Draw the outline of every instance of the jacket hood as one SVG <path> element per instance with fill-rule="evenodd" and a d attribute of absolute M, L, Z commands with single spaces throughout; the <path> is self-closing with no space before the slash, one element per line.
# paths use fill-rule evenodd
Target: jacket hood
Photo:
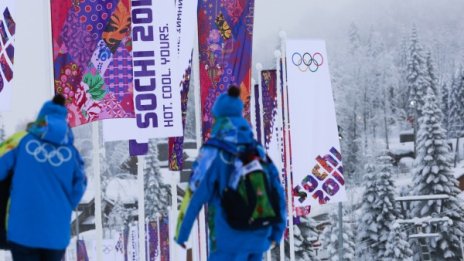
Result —
<path fill-rule="evenodd" d="M 72 133 L 67 123 L 67 109 L 48 100 L 42 107 L 36 120 L 28 130 L 28 132 L 34 135 L 40 139 L 49 142 L 56 144 L 61 145 L 72 143 L 73 139 Z"/>
<path fill-rule="evenodd" d="M 212 128 L 211 137 L 231 143 L 238 144 L 253 143 L 253 133 L 249 124 L 247 120 L 241 116 L 239 117 L 220 117 L 216 118 Z"/>

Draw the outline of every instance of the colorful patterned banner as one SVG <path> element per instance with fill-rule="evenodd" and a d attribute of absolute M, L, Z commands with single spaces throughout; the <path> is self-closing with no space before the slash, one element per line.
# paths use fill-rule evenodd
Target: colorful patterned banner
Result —
<path fill-rule="evenodd" d="M 288 40 L 286 53 L 287 61 L 289 118 L 291 127 L 289 131 L 291 138 L 299 141 L 293 144 L 290 140 L 293 198 L 295 207 L 317 206 L 322 204 L 339 202 L 346 200 L 346 193 L 344 183 L 338 131 L 335 115 L 335 110 L 325 45 L 325 41 L 297 40 Z"/>
<path fill-rule="evenodd" d="M 277 78 L 276 70 L 262 70 L 261 73 L 261 86 L 262 90 L 263 118 L 263 127 L 264 135 L 265 139 L 263 143 L 266 149 L 269 150 L 269 146 L 271 141 L 272 134 L 276 132 L 274 128 L 276 124 L 277 108 Z"/>
<path fill-rule="evenodd" d="M 132 70 L 132 43 L 130 34 L 131 29 L 130 0 L 81 0 L 73 1 L 51 0 L 53 54 L 54 66 L 55 92 L 63 95 L 67 100 L 68 116 L 69 124 L 74 127 L 94 121 L 105 119 L 120 118 L 135 118 L 133 99 Z"/>
<path fill-rule="evenodd" d="M 77 247 L 77 261 L 89 261 L 89 257 L 88 256 L 86 247 L 85 242 L 84 240 L 78 240 L 76 241 Z"/>
<path fill-rule="evenodd" d="M 202 122 L 203 141 L 209 137 L 212 125 L 212 117 L 211 112 L 212 106 L 217 96 L 227 91 L 229 85 L 233 84 L 239 86 L 241 90 L 241 98 L 245 104 L 245 117 L 250 120 L 250 93 L 251 75 L 252 43 L 254 12 L 254 0 L 217 0 L 213 1 L 199 1 L 198 15 L 199 39 L 200 78 L 201 88 Z"/>
<path fill-rule="evenodd" d="M 161 261 L 168 261 L 170 260 L 169 247 L 170 238 L 169 229 L 169 219 L 168 217 L 164 217 L 160 219 L 160 241 Z"/>
<path fill-rule="evenodd" d="M 255 84 L 254 89 L 255 113 L 255 117 L 256 121 L 254 124 L 256 131 L 257 136 L 257 140 L 262 144 L 262 139 L 261 141 L 262 134 L 261 136 L 262 131 L 261 122 L 261 114 L 260 105 L 261 99 L 259 93 L 259 88 L 260 88 L 259 84 Z"/>
<path fill-rule="evenodd" d="M 155 221 L 151 221 L 153 222 L 149 222 L 148 227 L 148 240 L 149 238 L 148 245 L 149 257 L 149 261 L 158 261 L 159 259 L 158 245 L 159 243 L 157 222 Z"/>
<path fill-rule="evenodd" d="M 6 111 L 10 109 L 12 88 L 14 58 L 15 46 L 14 48 L 16 24 L 15 22 L 16 12 L 16 5 L 14 0 L 4 0 L 0 2 L 0 76 L 0 111 Z"/>
<path fill-rule="evenodd" d="M 169 154 L 169 169 L 173 171 L 181 171 L 183 168 L 183 150 L 184 136 L 180 137 L 169 138 L 168 142 Z M 184 74 L 184 79 L 181 85 L 182 86 L 181 93 L 182 118 L 183 129 L 185 129 L 186 120 L 187 112 L 188 96 L 190 84 L 190 78 L 192 70 L 191 69 L 191 59 L 190 64 L 188 68 Z"/>

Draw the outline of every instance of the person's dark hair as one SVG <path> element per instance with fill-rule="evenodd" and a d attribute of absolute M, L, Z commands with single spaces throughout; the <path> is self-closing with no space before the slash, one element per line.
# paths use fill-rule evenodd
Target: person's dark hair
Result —
<path fill-rule="evenodd" d="M 57 94 L 53 97 L 52 102 L 55 104 L 60 105 L 64 107 L 66 102 L 66 101 L 65 97 L 60 94 Z"/>
<path fill-rule="evenodd" d="M 237 86 L 233 85 L 231 85 L 228 90 L 228 95 L 232 97 L 239 97 L 240 95 L 240 90 Z"/>

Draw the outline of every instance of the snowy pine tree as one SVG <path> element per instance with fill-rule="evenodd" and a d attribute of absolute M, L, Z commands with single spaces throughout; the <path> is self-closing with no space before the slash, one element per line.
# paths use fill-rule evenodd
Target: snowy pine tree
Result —
<path fill-rule="evenodd" d="M 119 232 L 123 231 L 124 227 L 128 220 L 127 220 L 129 216 L 128 210 L 125 208 L 123 203 L 119 197 L 114 203 L 113 207 L 109 215 L 108 216 L 107 224 L 111 232 L 115 231 Z"/>
<path fill-rule="evenodd" d="M 359 236 L 361 241 L 368 241 L 371 246 L 369 255 L 374 259 L 380 259 L 384 258 L 387 240 L 390 232 L 390 224 L 398 217 L 398 213 L 395 208 L 394 201 L 394 184 L 392 178 L 392 159 L 385 154 L 377 158 L 378 170 L 377 172 L 373 166 L 367 165 L 366 188 L 363 196 L 364 200 L 362 206 L 362 216 L 360 228 L 361 230 Z"/>
<path fill-rule="evenodd" d="M 414 112 L 418 118 L 420 117 L 423 104 L 423 100 L 425 95 L 425 87 L 427 84 L 427 80 L 425 79 L 427 72 L 427 68 L 426 59 L 423 53 L 423 49 L 419 41 L 417 33 L 417 29 L 413 26 L 412 33 L 410 39 L 407 68 L 407 80 L 409 96 L 409 103 L 415 105 Z"/>
<path fill-rule="evenodd" d="M 339 248 L 339 221 L 338 223 L 339 217 L 335 212 L 330 215 L 330 223 L 325 227 L 324 231 L 321 236 L 321 248 L 327 251 L 328 260 L 333 261 L 339 261 L 338 246 Z M 344 221 L 343 226 L 343 261 L 348 260 L 354 260 L 355 254 L 355 247 L 353 231 L 352 225 Z"/>
<path fill-rule="evenodd" d="M 450 198 L 442 202 L 437 200 L 431 201 L 426 201 L 415 204 L 412 210 L 414 216 L 419 217 L 423 217 L 439 215 L 450 218 L 453 222 L 449 227 L 447 224 L 441 224 L 438 228 L 439 237 L 430 240 L 431 243 L 430 248 L 436 260 L 456 260 L 461 256 L 460 243 L 460 238 L 464 236 L 464 211 L 456 196 L 460 193 L 457 182 L 451 171 L 451 161 L 449 148 L 446 142 L 445 131 L 441 126 L 441 113 L 435 95 L 431 89 L 428 89 L 423 110 L 423 115 L 419 120 L 418 143 L 418 149 L 415 162 L 414 179 L 414 195 L 421 195 L 446 194 Z"/>
<path fill-rule="evenodd" d="M 464 129 L 464 70 L 461 64 L 456 71 L 453 77 L 450 89 L 449 104 L 449 126 L 448 133 L 450 138 L 456 138 L 456 144 L 459 144 L 459 140 L 463 133 Z M 454 160 L 454 166 L 456 166 L 458 158 L 458 152 L 459 146 L 455 146 L 456 150 Z"/>
<path fill-rule="evenodd" d="M 412 261 L 413 252 L 409 243 L 407 234 L 403 231 L 401 227 L 398 223 L 394 222 L 391 226 L 386 246 L 385 256 L 385 260 L 394 261 Z"/>
<path fill-rule="evenodd" d="M 158 150 L 157 141 L 151 140 L 149 143 L 149 148 L 150 154 L 146 157 L 145 176 L 145 206 L 146 216 L 151 220 L 155 220 L 156 214 L 166 216 L 168 207 L 171 203 L 171 193 L 170 186 L 164 183 L 162 178 L 160 169 L 159 165 Z"/>
<path fill-rule="evenodd" d="M 443 126 L 447 133 L 447 138 L 449 137 L 450 117 L 450 93 L 449 86 L 445 80 L 442 80 L 441 85 L 440 83 L 441 88 L 440 89 L 441 107 L 443 118 L 442 117 L 442 122 Z"/>
<path fill-rule="evenodd" d="M 317 261 L 319 260 L 313 248 L 313 242 L 318 241 L 319 235 L 316 229 L 316 222 L 314 219 L 307 217 L 300 217 L 300 223 L 294 225 L 294 236 L 295 256 L 297 260 L 306 260 Z M 288 240 L 285 240 L 285 247 L 286 251 L 285 254 L 287 259 L 291 258 L 290 257 L 289 252 L 289 244 Z M 278 247 L 273 251 L 279 252 Z"/>

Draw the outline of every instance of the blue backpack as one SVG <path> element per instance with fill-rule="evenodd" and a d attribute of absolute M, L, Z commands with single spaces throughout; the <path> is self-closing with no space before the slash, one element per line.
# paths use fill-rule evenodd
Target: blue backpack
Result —
<path fill-rule="evenodd" d="M 277 189 L 271 180 L 269 168 L 273 163 L 267 155 L 263 158 L 258 151 L 258 142 L 236 146 L 217 139 L 211 138 L 205 144 L 205 146 L 211 146 L 233 155 L 238 162 L 238 166 L 234 163 L 234 168 L 230 175 L 228 183 L 224 191 L 220 191 L 221 205 L 224 210 L 228 224 L 233 228 L 239 230 L 254 230 L 264 228 L 272 225 L 281 222 L 281 216 L 279 202 L 279 194 Z"/>

